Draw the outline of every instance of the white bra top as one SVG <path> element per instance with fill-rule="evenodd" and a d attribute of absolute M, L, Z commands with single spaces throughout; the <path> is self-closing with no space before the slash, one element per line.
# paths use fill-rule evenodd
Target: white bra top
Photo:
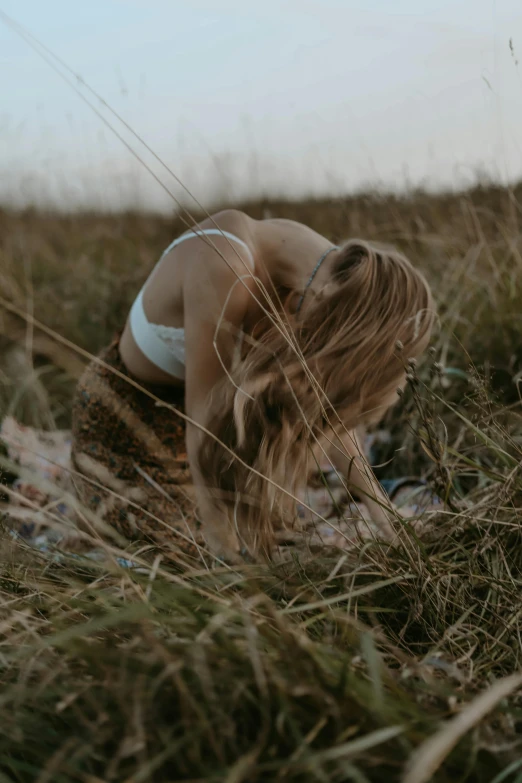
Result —
<path fill-rule="evenodd" d="M 143 295 L 147 280 L 135 300 L 130 312 L 130 327 L 135 342 L 146 357 L 159 368 L 172 376 L 183 380 L 185 376 L 185 328 L 172 327 L 149 322 L 143 308 Z M 176 246 L 184 241 L 202 235 L 215 235 L 224 236 L 242 246 L 245 250 L 249 264 L 254 272 L 254 261 L 253 256 L 247 244 L 242 240 L 229 232 L 216 229 L 201 229 L 197 233 L 192 230 L 173 241 L 163 253 L 158 263 Z"/>

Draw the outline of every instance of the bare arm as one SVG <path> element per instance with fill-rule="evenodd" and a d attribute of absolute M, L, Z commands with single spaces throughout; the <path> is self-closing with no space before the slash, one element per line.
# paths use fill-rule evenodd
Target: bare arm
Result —
<path fill-rule="evenodd" d="M 209 546 L 218 554 L 232 560 L 239 557 L 239 545 L 234 531 L 228 520 L 221 517 L 199 468 L 198 456 L 204 433 L 200 427 L 206 427 L 213 409 L 221 401 L 213 399 L 212 392 L 230 367 L 238 332 L 245 318 L 255 287 L 254 280 L 234 251 L 242 249 L 236 245 L 232 250 L 226 239 L 212 235 L 212 241 L 226 259 L 226 262 L 214 249 L 206 247 L 201 241 L 198 251 L 191 259 L 187 267 L 184 289 L 185 332 L 186 346 L 186 413 L 196 424 L 187 424 L 186 440 L 188 457 L 195 486 L 199 514 Z M 217 323 L 223 323 L 216 336 Z"/>
<path fill-rule="evenodd" d="M 392 505 L 376 478 L 365 456 L 357 431 L 353 430 L 348 432 L 343 432 L 337 437 L 332 438 L 333 446 L 330 456 L 333 463 L 342 476 L 346 477 L 348 485 L 361 492 L 364 502 L 367 507 L 372 519 L 377 523 L 382 533 L 387 537 L 392 537 L 394 533 L 390 520 Z"/>

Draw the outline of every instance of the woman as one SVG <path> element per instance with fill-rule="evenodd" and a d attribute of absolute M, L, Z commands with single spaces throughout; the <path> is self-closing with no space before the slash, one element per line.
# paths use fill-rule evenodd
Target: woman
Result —
<path fill-rule="evenodd" d="M 148 537 L 167 554 L 181 551 L 196 554 L 203 541 L 218 555 L 232 560 L 271 552 L 275 531 L 295 519 L 295 495 L 314 463 L 328 455 L 341 475 L 363 495 L 371 514 L 385 535 L 390 533 L 389 504 L 362 455 L 356 430 L 378 420 L 394 402 L 405 377 L 405 359 L 418 356 L 428 343 L 434 316 L 429 287 L 420 273 L 399 253 L 379 250 L 364 242 L 350 241 L 339 247 L 303 224 L 281 219 L 256 221 L 236 210 L 225 210 L 205 220 L 173 242 L 160 259 L 134 303 L 122 334 L 88 367 L 79 384 L 73 411 L 73 457 L 85 505 L 100 519 L 127 537 Z M 190 512 L 196 500 L 200 527 Z"/>

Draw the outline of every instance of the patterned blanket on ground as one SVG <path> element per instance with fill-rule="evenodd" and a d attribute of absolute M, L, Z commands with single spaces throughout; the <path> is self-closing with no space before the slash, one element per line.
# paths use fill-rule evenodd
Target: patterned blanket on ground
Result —
<path fill-rule="evenodd" d="M 63 553 L 97 560 L 106 558 L 105 551 L 80 532 L 78 524 L 81 514 L 71 477 L 70 451 L 71 447 L 71 433 L 65 430 L 49 432 L 21 425 L 13 417 L 6 417 L 0 427 L 0 441 L 4 446 L 4 454 L 0 458 L 0 511 L 10 535 L 58 559 Z M 299 522 L 294 529 L 285 532 L 279 536 L 280 548 L 305 544 L 308 548 L 328 545 L 345 548 L 376 533 L 363 503 L 351 502 L 342 481 L 327 461 L 300 495 L 302 502 L 298 508 Z M 432 512 L 437 510 L 440 501 L 433 497 L 423 482 L 415 479 L 402 478 L 382 483 L 404 517 L 408 517 L 417 524 L 426 524 Z M 130 559 L 119 557 L 117 562 L 126 567 L 133 566 Z"/>

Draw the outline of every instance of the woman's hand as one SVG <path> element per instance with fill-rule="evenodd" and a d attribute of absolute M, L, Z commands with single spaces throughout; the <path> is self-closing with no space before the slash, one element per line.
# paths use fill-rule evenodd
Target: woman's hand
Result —
<path fill-rule="evenodd" d="M 333 463 L 345 481 L 348 489 L 353 488 L 361 495 L 370 517 L 377 526 L 384 537 L 391 540 L 396 534 L 392 522 L 395 510 L 393 505 L 377 480 L 365 456 L 360 439 L 354 429 L 333 436 L 330 457 Z"/>

